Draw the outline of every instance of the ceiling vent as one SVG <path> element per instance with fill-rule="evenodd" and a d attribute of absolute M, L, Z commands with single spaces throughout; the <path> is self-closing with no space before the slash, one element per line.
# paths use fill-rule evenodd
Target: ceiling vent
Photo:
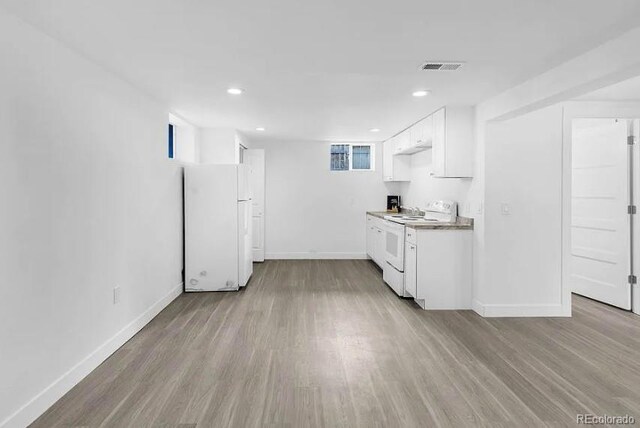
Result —
<path fill-rule="evenodd" d="M 428 61 L 420 65 L 422 66 L 418 69 L 422 70 L 445 71 L 454 71 L 460 69 L 465 62 L 455 62 L 433 61 Z"/>

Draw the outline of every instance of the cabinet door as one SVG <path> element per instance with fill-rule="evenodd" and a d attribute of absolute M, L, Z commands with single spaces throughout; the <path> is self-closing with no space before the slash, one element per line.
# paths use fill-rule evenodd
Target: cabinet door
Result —
<path fill-rule="evenodd" d="M 421 127 L 422 137 L 422 141 L 418 143 L 419 146 L 424 147 L 431 147 L 432 145 L 434 129 L 433 122 L 434 124 L 433 115 L 432 115 L 420 121 Z"/>
<path fill-rule="evenodd" d="M 375 229 L 372 225 L 368 224 L 367 223 L 366 238 L 366 247 L 367 255 L 373 259 L 375 260 L 375 237 L 376 239 L 375 233 Z"/>
<path fill-rule="evenodd" d="M 410 137 L 410 147 L 418 147 L 422 143 L 423 137 L 423 126 L 422 122 L 419 122 L 414 125 L 408 130 Z"/>
<path fill-rule="evenodd" d="M 374 251 L 375 255 L 374 259 L 378 265 L 382 268 L 384 266 L 385 256 L 385 236 L 384 231 L 378 228 L 375 228 L 375 247 Z"/>
<path fill-rule="evenodd" d="M 445 110 L 444 108 L 437 111 L 433 114 L 433 128 L 432 151 L 432 161 L 433 175 L 437 177 L 444 177 L 446 173 L 446 155 L 445 140 L 446 136 L 445 127 Z"/>
<path fill-rule="evenodd" d="M 398 144 L 402 143 L 406 149 L 409 139 L 408 131 L 405 131 L 404 135 L 399 135 L 383 143 L 383 181 L 410 181 L 410 163 L 411 157 L 408 155 L 396 155 L 398 148 Z"/>
<path fill-rule="evenodd" d="M 395 137 L 395 148 L 393 153 L 399 153 L 405 150 L 410 148 L 411 144 L 411 137 L 410 130 L 406 130 Z"/>
<path fill-rule="evenodd" d="M 416 299 L 417 296 L 417 247 L 415 244 L 407 243 L 405 245 L 405 292 L 409 294 Z"/>

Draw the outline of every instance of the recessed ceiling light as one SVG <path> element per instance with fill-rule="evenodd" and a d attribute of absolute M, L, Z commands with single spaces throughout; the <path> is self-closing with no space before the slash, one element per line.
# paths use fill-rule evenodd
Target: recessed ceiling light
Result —
<path fill-rule="evenodd" d="M 244 91 L 243 89 L 237 88 L 229 88 L 228 90 L 227 88 L 227 93 L 234 95 L 239 95 L 243 93 Z"/>
<path fill-rule="evenodd" d="M 256 131 L 265 131 L 265 128 L 263 127 L 258 127 L 257 126 Z"/>
<path fill-rule="evenodd" d="M 429 95 L 430 91 L 426 90 L 418 90 L 416 91 L 415 91 L 411 94 L 415 97 L 423 97 Z"/>
<path fill-rule="evenodd" d="M 372 132 L 376 133 L 374 132 L 380 132 L 380 129 L 378 128 L 373 128 L 368 131 Z"/>

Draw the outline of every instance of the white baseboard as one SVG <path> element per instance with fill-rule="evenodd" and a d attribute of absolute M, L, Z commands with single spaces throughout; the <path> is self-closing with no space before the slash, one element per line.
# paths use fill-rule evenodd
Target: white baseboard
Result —
<path fill-rule="evenodd" d="M 484 304 L 474 299 L 472 303 L 472 309 L 482 317 L 567 317 L 572 315 L 560 304 L 540 305 L 516 305 Z"/>
<path fill-rule="evenodd" d="M 273 260 L 284 259 L 295 259 L 299 260 L 304 259 L 367 259 L 368 257 L 366 253 L 346 252 L 277 252 L 273 253 L 265 253 L 265 259 Z"/>
<path fill-rule="evenodd" d="M 484 305 L 483 305 L 478 301 L 475 299 L 473 299 L 472 302 L 472 309 L 479 315 L 483 317 L 485 316 L 484 313 Z"/>
<path fill-rule="evenodd" d="M 148 309 L 82 360 L 61 376 L 18 410 L 0 423 L 0 428 L 22 428 L 32 423 L 52 405 L 103 362 L 154 318 L 157 314 L 182 293 L 184 284 L 180 283 L 165 296 L 159 300 Z"/>

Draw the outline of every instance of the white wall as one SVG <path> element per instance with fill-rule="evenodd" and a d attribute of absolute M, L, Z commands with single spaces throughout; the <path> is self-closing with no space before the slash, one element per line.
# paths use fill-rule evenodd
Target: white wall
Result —
<path fill-rule="evenodd" d="M 448 199 L 459 203 L 459 215 L 469 215 L 467 200 L 472 178 L 436 178 L 429 175 L 433 171 L 432 158 L 432 150 L 430 149 L 411 155 L 411 181 L 401 184 L 402 205 L 424 207 L 427 201 L 439 199 Z"/>
<path fill-rule="evenodd" d="M 252 141 L 252 148 L 264 148 L 266 169 L 265 246 L 267 258 L 353 258 L 366 257 L 366 211 L 386 210 L 386 195 L 399 193 L 399 185 L 385 184 L 382 179 L 382 169 L 381 143 L 375 144 L 376 171 L 330 171 L 330 143 L 314 141 Z"/>
<path fill-rule="evenodd" d="M 469 189 L 468 199 L 471 204 L 471 215 L 474 219 L 474 293 L 477 305 L 473 308 L 486 315 L 509 315 L 520 316 L 549 314 L 549 307 L 546 302 L 536 308 L 535 301 L 546 301 L 548 296 L 540 298 L 533 296 L 528 307 L 523 299 L 531 291 L 523 290 L 532 284 L 532 280 L 516 281 L 500 279 L 497 270 L 491 273 L 490 269 L 500 269 L 493 256 L 489 241 L 494 231 L 488 229 L 488 215 L 499 208 L 490 204 L 497 202 L 491 195 L 495 191 L 492 186 L 510 178 L 510 172 L 500 178 L 500 171 L 492 170 L 501 162 L 490 159 L 501 154 L 489 148 L 491 143 L 486 133 L 491 120 L 512 118 L 547 107 L 639 74 L 640 66 L 637 57 L 629 54 L 640 41 L 640 29 L 633 29 L 626 33 L 519 85 L 483 102 L 476 106 L 476 133 L 474 179 Z M 510 244 L 514 251 L 507 260 L 514 258 L 517 264 L 524 265 L 531 254 L 523 241 L 520 245 Z M 539 253 L 555 252 L 557 248 L 555 240 L 550 240 L 538 248 Z M 554 315 L 570 315 L 570 299 L 564 298 L 565 305 Z M 566 294 L 566 290 L 562 290 L 553 271 L 551 276 L 555 286 L 554 295 Z M 550 153 L 549 162 L 558 162 L 559 153 Z M 487 178 L 490 173 L 493 177 L 491 185 Z M 527 207 L 515 206 L 516 212 Z M 498 276 L 499 282 L 492 282 Z M 520 296 L 519 289 L 525 293 Z M 530 195 L 535 199 L 539 195 Z M 550 269 L 555 270 L 554 264 Z"/>
<path fill-rule="evenodd" d="M 484 315 L 558 315 L 562 313 L 562 296 L 561 291 L 562 269 L 561 259 L 562 251 L 562 157 L 563 109 L 561 105 L 555 105 L 507 121 L 490 123 L 487 128 L 485 152 L 486 156 L 484 233 L 486 281 L 475 296 L 477 307 Z M 502 208 L 506 204 L 510 210 L 506 216 Z"/>
<path fill-rule="evenodd" d="M 240 163 L 240 153 L 241 145 L 247 148 L 251 147 L 247 138 L 235 129 L 231 128 L 201 128 L 199 131 L 198 148 L 198 159 L 200 163 L 207 164 L 235 164 Z"/>
<path fill-rule="evenodd" d="M 166 158 L 167 110 L 109 73 L 77 55 L 50 38 L 0 11 L 0 126 L 2 130 L 0 168 L 0 315 L 0 426 L 24 426 L 28 424 L 128 338 L 180 292 L 182 260 L 181 229 L 181 170 L 178 164 Z M 121 286 L 121 303 L 113 305 L 113 286 Z"/>

